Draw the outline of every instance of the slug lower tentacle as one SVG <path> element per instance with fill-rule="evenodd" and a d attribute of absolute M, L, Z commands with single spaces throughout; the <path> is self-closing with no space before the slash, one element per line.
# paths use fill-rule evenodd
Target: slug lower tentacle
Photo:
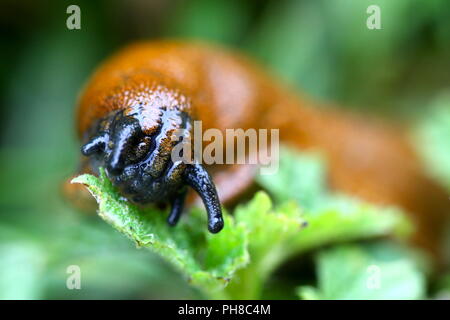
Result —
<path fill-rule="evenodd" d="M 180 193 L 176 195 L 172 201 L 171 206 L 171 208 L 167 221 L 170 226 L 175 226 L 179 220 L 183 211 L 184 207 L 185 199 L 187 194 L 187 190 L 185 189 L 180 192 Z"/>

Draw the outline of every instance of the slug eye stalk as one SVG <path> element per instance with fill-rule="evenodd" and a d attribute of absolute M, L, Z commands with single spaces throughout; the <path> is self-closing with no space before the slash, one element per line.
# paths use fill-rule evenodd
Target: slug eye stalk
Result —
<path fill-rule="evenodd" d="M 210 176 L 203 166 L 199 164 L 194 164 L 187 167 L 185 174 L 185 181 L 190 186 L 199 194 L 206 208 L 208 217 L 208 230 L 212 233 L 217 233 L 222 230 L 224 224 L 220 202 L 214 185 Z"/>
<path fill-rule="evenodd" d="M 111 136 L 113 147 L 108 157 L 106 166 L 108 170 L 112 173 L 116 174 L 120 174 L 128 163 L 129 159 L 130 148 L 141 132 L 140 126 L 136 120 L 132 118 L 125 117 L 121 117 L 115 124 L 113 132 Z"/>
<path fill-rule="evenodd" d="M 86 144 L 82 146 L 81 151 L 84 156 L 90 156 L 94 154 L 99 152 L 103 152 L 105 149 L 106 144 L 109 138 L 107 134 L 106 133 L 102 133 L 102 134 L 96 136 L 92 138 Z"/>

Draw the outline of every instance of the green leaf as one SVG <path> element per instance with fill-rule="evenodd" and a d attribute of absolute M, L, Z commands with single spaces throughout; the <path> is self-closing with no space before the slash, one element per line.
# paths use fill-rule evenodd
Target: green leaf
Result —
<path fill-rule="evenodd" d="M 175 228 L 168 227 L 163 213 L 154 209 L 140 210 L 118 195 L 102 171 L 99 179 L 88 174 L 77 178 L 73 181 L 86 184 L 99 203 L 99 215 L 106 221 L 133 240 L 139 246 L 149 248 L 158 253 L 186 275 L 191 284 L 201 288 L 211 298 L 257 299 L 261 297 L 265 283 L 274 270 L 290 257 L 330 244 L 347 241 L 389 235 L 403 236 L 409 233 L 409 224 L 399 210 L 393 209 L 382 209 L 344 196 L 331 193 L 326 189 L 324 165 L 317 156 L 301 155 L 284 150 L 281 156 L 281 164 L 278 174 L 272 176 L 268 179 L 260 177 L 259 181 L 275 196 L 275 206 L 266 192 L 258 192 L 251 201 L 236 208 L 234 219 L 225 213 L 226 227 L 220 234 L 212 235 L 206 232 L 204 215 L 200 209 L 192 210 L 188 218 Z"/>
<path fill-rule="evenodd" d="M 99 216 L 135 242 L 138 247 L 145 247 L 157 253 L 186 275 L 191 284 L 202 289 L 206 292 L 211 294 L 226 285 L 236 270 L 245 266 L 248 262 L 247 243 L 243 226 L 235 226 L 234 219 L 225 213 L 225 227 L 219 235 L 212 235 L 206 232 L 206 223 L 202 210 L 192 210 L 188 218 L 175 228 L 170 228 L 165 221 L 166 214 L 156 209 L 140 209 L 128 202 L 118 194 L 102 170 L 99 178 L 91 175 L 82 175 L 72 180 L 73 183 L 81 183 L 87 186 L 99 204 Z"/>
<path fill-rule="evenodd" d="M 279 169 L 275 174 L 269 175 L 261 175 L 257 176 L 257 180 L 264 188 L 268 190 L 273 197 L 279 204 L 289 200 L 295 200 L 302 205 L 303 208 L 312 208 L 316 206 L 320 203 L 326 192 L 326 187 L 325 182 L 326 176 L 325 163 L 322 157 L 318 154 L 312 153 L 302 154 L 286 148 L 282 148 L 280 153 L 279 162 Z"/>
<path fill-rule="evenodd" d="M 248 236 L 249 250 L 251 261 L 247 267 L 238 271 L 234 279 L 225 289 L 227 296 L 240 299 L 256 299 L 261 297 L 263 286 L 273 271 L 286 260 L 291 257 L 326 245 L 355 240 L 390 235 L 405 236 L 410 229 L 408 221 L 400 212 L 394 209 L 382 209 L 366 204 L 341 198 L 314 212 L 306 210 L 302 213 L 300 207 L 294 202 L 286 202 L 281 205 L 274 207 L 268 195 L 260 191 L 247 205 L 238 207 L 235 213 L 237 223 L 246 227 L 249 232 Z"/>
<path fill-rule="evenodd" d="M 290 257 L 327 245 L 336 243 L 389 235 L 403 236 L 408 229 L 409 224 L 404 217 L 396 210 L 384 210 L 362 203 L 357 206 L 348 205 L 347 211 L 345 206 L 329 208 L 313 213 L 306 211 L 302 214 L 298 205 L 293 202 L 289 202 L 274 208 L 268 196 L 261 191 L 245 206 L 239 207 L 236 211 L 236 220 L 238 224 L 243 224 L 249 231 L 249 250 L 251 262 L 247 267 L 238 271 L 235 279 L 225 289 L 228 295 L 235 298 L 250 299 L 260 298 L 264 284 L 275 269 Z"/>
<path fill-rule="evenodd" d="M 325 162 L 318 154 L 302 153 L 287 149 L 281 149 L 279 171 L 273 175 L 262 175 L 257 178 L 259 183 L 273 196 L 277 203 L 283 203 L 288 199 L 295 199 L 304 212 L 304 217 L 310 225 L 296 238 L 295 244 L 299 246 L 304 250 L 339 241 L 346 241 L 376 236 L 392 234 L 402 237 L 408 236 L 412 230 L 412 226 L 400 210 L 394 207 L 381 207 L 361 201 L 353 197 L 327 190 L 325 179 L 326 175 Z"/>
<path fill-rule="evenodd" d="M 254 231 L 249 240 L 251 263 L 246 269 L 239 271 L 238 275 L 245 272 L 258 275 L 260 281 L 256 283 L 250 288 L 237 288 L 234 292 L 245 292 L 252 297 L 257 297 L 261 291 L 261 285 L 275 268 L 289 257 L 319 248 L 325 245 L 383 236 L 392 235 L 403 238 L 409 235 L 413 227 L 400 210 L 393 208 L 381 208 L 358 200 L 352 197 L 330 192 L 326 187 L 325 180 L 326 174 L 324 161 L 316 154 L 299 153 L 283 148 L 280 155 L 280 167 L 277 173 L 271 176 L 262 175 L 257 178 L 259 183 L 272 194 L 278 206 L 273 209 L 268 198 L 260 199 L 261 204 L 255 204 L 257 197 L 245 207 L 237 209 L 236 217 L 237 223 L 244 222 L 248 229 Z M 307 227 L 301 230 L 289 229 L 282 224 L 278 225 L 272 221 L 272 210 L 284 218 L 284 222 L 292 226 L 307 223 Z M 297 206 L 285 201 L 292 198 L 297 201 Z M 266 235 L 267 242 L 256 241 Z M 232 282 L 227 290 L 231 290 L 237 284 Z M 300 219 L 300 211 L 302 219 L 295 222 L 288 219 Z"/>
<path fill-rule="evenodd" d="M 244 226 L 248 231 L 249 250 L 251 258 L 251 263 L 244 269 L 238 271 L 236 278 L 226 289 L 228 296 L 239 299 L 254 299 L 260 297 L 262 287 L 270 274 L 289 254 L 290 244 L 302 231 L 306 224 L 297 205 L 293 202 L 289 203 L 278 209 L 274 209 L 268 195 L 263 192 L 258 192 L 252 200 L 247 205 L 237 208 L 235 215 L 238 226 Z"/>
<path fill-rule="evenodd" d="M 345 245 L 322 251 L 317 256 L 318 288 L 308 287 L 300 287 L 297 291 L 300 298 L 307 299 L 420 299 L 424 297 L 425 291 L 425 275 L 409 251 L 390 242 L 380 242 L 366 245 Z"/>

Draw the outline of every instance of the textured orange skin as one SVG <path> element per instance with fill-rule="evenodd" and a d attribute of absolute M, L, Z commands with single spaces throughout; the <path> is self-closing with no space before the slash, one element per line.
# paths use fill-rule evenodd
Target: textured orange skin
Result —
<path fill-rule="evenodd" d="M 329 167 L 329 183 L 334 188 L 379 204 L 393 204 L 406 209 L 416 223 L 417 229 L 414 241 L 438 257 L 440 241 L 444 231 L 444 222 L 450 211 L 448 195 L 425 175 L 417 156 L 400 131 L 368 119 L 361 119 L 337 110 L 316 108 L 304 98 L 300 98 L 247 59 L 235 53 L 205 45 L 180 42 L 165 41 L 136 44 L 128 47 L 106 61 L 93 75 L 81 96 L 77 114 L 78 134 L 81 139 L 95 121 L 116 109 L 133 109 L 140 102 L 150 104 L 141 120 L 141 126 L 150 133 L 159 122 L 157 107 L 165 104 L 188 111 L 194 120 L 203 120 L 203 129 L 216 128 L 223 130 L 230 128 L 279 128 L 281 141 L 305 149 L 318 149 L 326 155 Z M 241 174 L 231 175 L 234 168 L 219 166 L 214 172 L 224 183 L 217 183 L 222 202 L 226 201 L 243 191 L 251 180 Z"/>

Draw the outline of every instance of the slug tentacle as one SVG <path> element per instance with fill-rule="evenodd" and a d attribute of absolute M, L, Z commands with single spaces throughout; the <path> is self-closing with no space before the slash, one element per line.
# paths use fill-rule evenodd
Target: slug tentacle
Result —
<path fill-rule="evenodd" d="M 187 167 L 185 174 L 185 181 L 190 186 L 199 194 L 206 208 L 208 217 L 208 228 L 211 233 L 216 233 L 222 230 L 224 224 L 221 207 L 215 186 L 210 176 L 204 167 L 197 163 Z"/>
<path fill-rule="evenodd" d="M 82 146 L 81 151 L 84 156 L 89 156 L 94 154 L 100 152 L 104 151 L 106 144 L 107 143 L 109 139 L 109 135 L 104 132 L 99 135 L 96 136 L 91 139 L 85 144 Z"/>
<path fill-rule="evenodd" d="M 184 207 L 185 199 L 187 194 L 187 190 L 185 187 L 184 190 L 179 193 L 172 201 L 171 206 L 171 210 L 169 215 L 167 219 L 167 223 L 171 226 L 175 226 L 179 220 L 183 211 Z"/>
<path fill-rule="evenodd" d="M 131 147 L 138 137 L 142 133 L 139 124 L 137 120 L 131 117 L 121 117 L 115 124 L 111 138 L 113 148 L 106 160 L 106 166 L 108 171 L 115 174 L 120 174 L 124 168 L 130 161 L 129 156 L 128 155 Z"/>

